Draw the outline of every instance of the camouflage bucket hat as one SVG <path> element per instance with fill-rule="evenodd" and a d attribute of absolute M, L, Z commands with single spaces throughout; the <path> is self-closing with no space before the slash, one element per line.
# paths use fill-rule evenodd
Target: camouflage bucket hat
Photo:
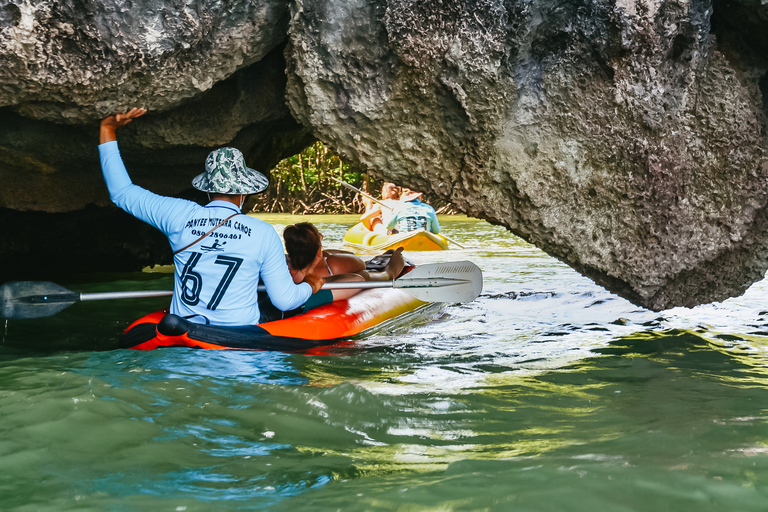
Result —
<path fill-rule="evenodd" d="M 226 147 L 212 151 L 208 156 L 205 165 L 206 171 L 193 179 L 192 184 L 196 189 L 206 192 L 225 194 L 254 194 L 262 192 L 269 186 L 269 179 L 261 173 L 246 166 L 243 155 L 238 149 Z"/>

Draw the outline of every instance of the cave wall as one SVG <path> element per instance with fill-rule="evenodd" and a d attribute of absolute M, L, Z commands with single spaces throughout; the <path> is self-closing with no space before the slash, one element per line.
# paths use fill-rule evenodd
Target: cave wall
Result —
<path fill-rule="evenodd" d="M 266 171 L 287 155 L 294 154 L 315 140 L 308 129 L 298 124 L 290 114 L 284 100 L 285 82 L 283 46 L 279 46 L 258 62 L 239 71 L 189 102 L 167 110 L 149 113 L 139 122 L 120 129 L 119 140 L 121 152 L 135 182 L 162 194 L 178 194 L 190 187 L 191 178 L 203 171 L 205 158 L 211 150 L 224 145 L 239 147 L 252 167 Z M 50 121 L 25 117 L 11 107 L 0 108 L 0 183 L 0 207 L 23 211 L 63 212 L 80 210 L 90 203 L 105 207 L 110 204 L 101 175 L 97 152 L 99 126 L 97 120 L 81 125 L 65 125 Z"/>
<path fill-rule="evenodd" d="M 740 60 L 738 52 L 724 50 L 711 30 L 712 3 L 704 1 L 533 2 L 490 0 L 437 2 L 306 0 L 295 3 L 290 30 L 288 100 L 295 117 L 315 129 L 319 136 L 382 175 L 445 196 L 467 213 L 499 223 L 613 291 L 653 310 L 712 301 L 740 294 L 766 271 L 766 214 L 768 166 L 764 158 L 766 116 L 760 84 L 766 68 Z"/>

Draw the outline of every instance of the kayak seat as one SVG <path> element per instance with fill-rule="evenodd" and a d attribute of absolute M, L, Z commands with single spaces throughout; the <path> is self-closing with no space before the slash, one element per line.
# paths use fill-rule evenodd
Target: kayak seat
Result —
<path fill-rule="evenodd" d="M 367 261 L 366 262 L 366 271 L 373 272 L 383 272 L 388 264 L 392 254 L 387 252 L 376 256 Z M 416 266 L 415 262 L 403 257 L 405 265 L 404 270 L 401 275 L 407 272 L 408 269 Z"/>
<path fill-rule="evenodd" d="M 171 314 L 166 314 L 157 325 L 157 332 L 166 336 L 180 336 L 186 334 L 189 329 L 189 322 L 185 319 L 177 315 Z"/>

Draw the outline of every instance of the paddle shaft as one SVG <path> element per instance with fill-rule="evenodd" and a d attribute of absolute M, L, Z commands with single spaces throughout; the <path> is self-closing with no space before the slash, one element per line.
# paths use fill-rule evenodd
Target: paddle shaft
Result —
<path fill-rule="evenodd" d="M 450 242 L 458 246 L 462 249 L 463 249 L 467 248 L 453 239 L 449 237 L 443 233 L 440 233 L 440 235 Z"/>
<path fill-rule="evenodd" d="M 35 304 L 122 299 L 159 297 L 174 295 L 172 290 L 150 290 L 145 291 L 102 292 L 94 293 L 54 293 L 24 296 L 15 300 L 20 303 Z M 324 290 L 394 288 L 414 288 L 452 286 L 465 283 L 466 280 L 437 277 L 431 278 L 401 279 L 389 281 L 362 281 L 326 283 L 320 288 Z M 266 291 L 266 285 L 258 285 L 258 291 Z"/>
<path fill-rule="evenodd" d="M 451 286 L 464 283 L 464 280 L 436 277 L 432 278 L 404 279 L 388 281 L 362 281 L 325 283 L 320 289 L 324 290 L 361 289 L 394 288 L 411 288 Z M 79 294 L 79 301 L 109 300 L 116 299 L 160 297 L 173 295 L 173 291 L 167 290 L 159 290 L 155 291 L 137 291 L 115 292 L 83 293 Z M 30 302 L 56 302 L 55 295 L 48 295 L 44 296 L 32 296 L 23 298 Z M 258 285 L 258 291 L 266 292 L 266 285 Z M 72 302 L 72 296 L 67 296 L 65 302 Z"/>
<path fill-rule="evenodd" d="M 138 298 L 142 298 L 168 296 L 172 295 L 174 291 L 164 290 L 158 290 L 156 291 L 137 291 L 115 292 L 85 293 L 79 294 L 79 300 L 82 301 L 105 300 L 115 299 Z"/>
<path fill-rule="evenodd" d="M 345 186 L 350 189 L 368 198 L 386 208 L 392 211 L 394 209 L 367 193 L 345 182 L 334 177 L 330 177 L 334 180 Z"/>
<path fill-rule="evenodd" d="M 482 272 L 474 263 L 466 261 L 419 265 L 404 276 L 393 281 L 362 281 L 325 283 L 321 289 L 350 289 L 397 288 L 424 302 L 468 302 L 474 300 L 482 291 Z M 78 302 L 115 299 L 159 297 L 171 296 L 174 292 L 167 290 L 133 291 L 90 293 L 77 293 L 50 282 L 12 282 L 0 285 L 0 317 L 6 318 L 27 319 L 51 316 Z"/>

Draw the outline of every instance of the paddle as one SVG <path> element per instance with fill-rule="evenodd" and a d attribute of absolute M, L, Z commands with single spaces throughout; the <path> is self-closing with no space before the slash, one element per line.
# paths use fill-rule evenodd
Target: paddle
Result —
<path fill-rule="evenodd" d="M 466 261 L 422 265 L 394 281 L 375 281 L 328 283 L 324 284 L 322 289 L 353 289 L 398 288 L 425 302 L 468 302 L 474 300 L 482 291 L 482 272 L 474 263 Z M 27 319 L 51 316 L 77 302 L 97 300 L 170 296 L 174 292 L 166 290 L 89 293 L 77 293 L 51 282 L 38 282 L 22 281 L 3 284 L 0 288 L 0 317 L 8 319 Z M 265 287 L 261 285 L 258 290 L 264 291 Z"/>
<path fill-rule="evenodd" d="M 352 190 L 368 198 L 393 212 L 393 208 L 385 204 L 369 194 L 341 180 L 334 177 L 330 178 Z M 441 232 L 440 235 L 450 242 L 453 243 L 463 249 L 467 248 Z"/>

